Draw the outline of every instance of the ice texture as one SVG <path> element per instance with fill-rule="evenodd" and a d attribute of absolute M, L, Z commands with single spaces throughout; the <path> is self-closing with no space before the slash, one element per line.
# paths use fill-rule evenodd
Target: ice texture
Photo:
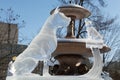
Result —
<path fill-rule="evenodd" d="M 102 71 L 103 65 L 102 58 L 101 58 L 99 49 L 101 49 L 104 45 L 103 39 L 101 35 L 99 34 L 95 28 L 91 26 L 90 28 L 91 23 L 89 24 L 87 24 L 87 26 L 88 38 L 84 39 L 62 39 L 65 41 L 69 41 L 73 42 L 71 41 L 82 42 L 86 42 L 86 48 L 90 48 L 92 52 L 94 58 L 94 62 L 92 67 L 89 71 L 89 72 L 83 75 L 77 76 L 48 76 L 47 77 L 48 73 L 46 73 L 47 71 L 44 72 L 43 74 L 45 74 L 45 76 L 43 75 L 44 76 L 33 75 L 35 74 L 27 76 L 26 75 L 20 76 L 22 75 L 18 76 L 15 76 L 9 77 L 8 76 L 6 80 L 112 80 L 107 73 L 103 73 Z M 44 70 L 48 70 L 48 66 L 46 65 L 44 68 L 46 69 Z M 46 55 L 42 57 L 45 57 L 44 59 L 46 59 L 46 56 Z M 43 61 L 45 61 L 44 63 L 46 64 L 46 60 Z M 61 41 L 63 40 L 58 40 Z M 49 55 L 48 53 L 47 55 Z M 32 64 L 34 64 L 33 62 Z"/>
<path fill-rule="evenodd" d="M 91 48 L 91 50 L 93 54 L 94 58 L 94 62 L 93 66 L 89 71 L 88 73 L 83 76 L 85 76 L 91 78 L 89 79 L 98 80 L 103 80 L 101 75 L 102 71 L 103 64 L 102 61 L 102 57 L 101 59 L 99 48 Z"/>
<path fill-rule="evenodd" d="M 94 28 L 91 21 L 87 19 L 85 20 L 85 24 L 87 28 L 86 31 L 87 29 L 87 39 L 90 41 L 86 42 L 86 47 L 89 48 L 91 47 L 96 48 L 102 48 L 104 44 L 103 38 L 99 32 Z M 93 41 L 94 41 L 94 42 L 93 43 Z"/>
<path fill-rule="evenodd" d="M 44 24 L 41 30 L 38 34 L 31 42 L 29 46 L 18 56 L 17 57 L 15 61 L 11 66 L 10 70 L 13 75 L 20 75 L 29 74 L 34 70 L 37 65 L 39 60 L 42 61 L 46 62 L 45 63 L 45 67 L 47 64 L 47 60 L 49 60 L 51 56 L 51 53 L 55 50 L 57 46 L 57 42 L 56 33 L 57 28 L 62 27 L 67 27 L 69 24 L 71 20 L 70 18 L 66 17 L 63 13 L 59 12 L 59 9 L 56 9 L 52 15 L 50 15 Z"/>
<path fill-rule="evenodd" d="M 12 79 L 17 80 L 112 80 L 112 78 L 110 78 L 108 74 L 102 74 L 102 66 L 103 68 L 102 57 L 101 59 L 99 48 L 95 47 L 97 48 L 91 48 L 93 55 L 94 59 L 94 63 L 92 68 L 91 68 L 89 72 L 83 75 L 77 76 L 43 76 L 33 75 L 29 75 L 29 77 L 27 76 L 19 76 L 7 77 L 7 80 L 14 80 Z"/>
<path fill-rule="evenodd" d="M 88 20 L 86 20 L 85 23 L 86 23 L 87 31 L 88 38 L 89 42 L 86 42 L 86 47 L 91 49 L 94 59 L 94 63 L 92 68 L 90 69 L 88 73 L 83 76 L 89 76 L 87 77 L 97 80 L 95 79 L 102 80 L 103 80 L 101 76 L 103 64 L 102 59 L 100 55 L 100 53 L 99 49 L 101 49 L 104 45 L 103 41 L 103 37 L 101 36 L 99 32 L 97 32 L 97 30 L 92 26 L 92 22 Z M 93 40 L 94 40 L 94 42 L 90 42 Z"/>
<path fill-rule="evenodd" d="M 87 19 L 85 20 L 85 24 L 87 28 L 87 34 L 89 39 L 96 40 L 103 40 L 103 38 L 99 32 L 93 27 L 92 23 L 93 22 Z"/>

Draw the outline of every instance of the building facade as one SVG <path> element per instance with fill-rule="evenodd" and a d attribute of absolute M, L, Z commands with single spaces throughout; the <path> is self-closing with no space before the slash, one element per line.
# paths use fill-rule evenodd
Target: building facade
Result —
<path fill-rule="evenodd" d="M 12 24 L 1 22 L 0 23 L 0 43 L 4 43 L 2 44 L 6 43 L 13 44 L 17 44 L 18 42 L 18 31 L 17 24 Z"/>

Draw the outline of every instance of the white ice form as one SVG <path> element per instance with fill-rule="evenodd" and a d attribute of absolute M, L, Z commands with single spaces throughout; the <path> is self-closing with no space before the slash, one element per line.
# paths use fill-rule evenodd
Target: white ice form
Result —
<path fill-rule="evenodd" d="M 63 13 L 59 12 L 59 9 L 56 9 L 53 14 L 49 16 L 42 28 L 41 30 L 36 37 L 35 37 L 27 48 L 28 49 L 26 49 L 18 56 L 17 57 L 14 63 L 10 65 L 12 66 L 11 67 L 10 70 L 14 77 L 14 75 L 20 75 L 31 74 L 31 73 L 35 68 L 37 65 L 39 60 L 42 61 L 46 62 L 45 63 L 45 67 L 47 64 L 47 62 L 50 58 L 52 52 L 56 49 L 57 45 L 56 30 L 57 28 L 62 27 L 67 27 L 69 24 L 71 19 L 65 16 Z"/>
<path fill-rule="evenodd" d="M 6 80 L 113 80 L 109 76 L 103 75 L 104 77 L 101 76 L 102 73 L 103 62 L 102 62 L 102 59 L 100 55 L 100 52 L 99 49 L 101 49 L 104 45 L 103 39 L 102 36 L 97 32 L 96 29 L 92 27 L 88 27 L 87 31 L 88 31 L 88 38 L 87 39 L 63 39 L 64 41 L 68 41 L 69 40 L 69 41 L 86 42 L 86 48 L 90 48 L 92 52 L 94 59 L 93 67 L 89 71 L 89 72 L 83 75 L 80 75 L 80 76 L 48 76 L 48 73 L 46 73 L 47 71 L 45 71 L 45 73 L 44 74 L 47 74 L 44 76 L 44 75 L 43 76 L 40 76 L 36 74 L 36 75 L 33 74 L 31 75 L 29 74 L 29 75 L 18 75 L 17 76 L 15 75 L 15 76 L 11 76 L 10 77 L 8 76 Z M 46 60 L 44 60 L 45 59 L 49 57 L 47 55 L 49 55 L 50 56 L 51 53 L 46 53 L 47 49 L 46 50 L 42 49 L 44 51 L 44 54 L 46 54 L 46 55 L 43 55 L 44 58 L 39 57 L 45 61 L 44 63 L 46 63 Z M 41 46 L 39 46 L 40 44 L 39 42 L 37 44 L 35 44 L 35 47 L 33 47 L 34 45 L 31 45 L 30 47 L 27 48 L 35 48 L 38 47 L 38 48 L 41 48 L 42 47 L 42 45 Z M 54 50 L 56 47 L 57 46 L 57 40 L 56 37 L 54 37 L 55 38 L 55 41 L 56 43 L 53 44 L 55 45 Z M 44 67 L 46 70 L 48 70 L 48 68 L 47 65 Z M 23 57 L 20 57 L 20 59 L 19 58 L 17 60 L 21 60 Z M 43 33 L 45 32 L 46 33 L 46 31 L 43 30 Z M 54 51 L 53 49 L 52 50 L 50 49 L 51 51 L 50 52 Z M 43 35 L 48 37 L 48 34 L 47 35 Z M 52 38 L 50 38 L 54 40 L 53 37 L 51 36 Z M 36 63 L 31 63 L 31 64 L 36 64 Z M 36 61 L 36 57 L 34 57 Z M 48 30 L 48 28 L 45 29 Z M 35 41 L 33 40 L 33 42 L 31 44 Z M 47 42 L 47 40 L 44 41 Z M 50 47 L 47 47 L 47 48 L 50 48 Z M 40 51 L 41 49 L 39 49 Z M 46 44 L 46 43 L 43 43 Z M 39 44 L 39 45 L 36 45 Z M 27 54 L 29 51 L 28 51 Z M 37 55 L 39 55 L 37 54 Z M 28 59 L 30 59 L 28 58 Z M 13 64 L 15 64 L 13 63 Z M 18 67 L 18 68 L 20 68 Z M 64 23 L 64 22 L 63 22 Z M 89 25 L 88 26 L 89 26 Z M 42 30 L 41 30 L 42 31 Z M 39 35 L 39 34 L 38 34 Z M 39 36 L 38 36 L 39 37 Z M 36 41 L 36 40 L 35 40 Z M 38 40 L 39 41 L 39 40 Z M 55 44 L 56 44 L 56 45 Z M 53 45 L 52 45 L 53 46 Z M 45 47 L 45 46 L 44 46 Z M 33 51 L 34 52 L 34 51 Z M 33 55 L 32 55 L 33 56 Z M 18 57 L 19 57 L 19 56 Z M 39 59 L 39 58 L 38 58 Z M 23 69 L 24 70 L 24 69 Z"/>
<path fill-rule="evenodd" d="M 7 78 L 10 80 L 14 79 L 17 80 L 35 80 L 33 79 L 38 80 L 112 80 L 109 76 L 104 74 L 105 75 L 101 76 L 102 72 L 103 63 L 102 62 L 102 58 L 101 58 L 99 49 L 100 49 L 102 45 L 103 47 L 103 45 L 102 41 L 100 45 L 98 40 L 94 40 L 90 39 L 92 40 L 88 39 L 62 39 L 64 40 L 60 39 L 58 40 L 61 41 L 69 41 L 73 42 L 72 41 L 81 42 L 85 42 L 89 43 L 85 45 L 88 47 L 86 48 L 90 48 L 93 54 L 94 59 L 94 63 L 92 68 L 91 68 L 89 72 L 83 75 L 77 76 L 44 76 L 32 75 L 28 77 L 26 76 L 20 76 L 14 77 L 16 76 L 10 77 Z M 88 45 L 90 42 L 92 44 Z M 96 43 L 96 46 L 93 45 Z M 97 44 L 98 42 L 98 46 Z M 48 69 L 47 67 L 46 69 Z"/>

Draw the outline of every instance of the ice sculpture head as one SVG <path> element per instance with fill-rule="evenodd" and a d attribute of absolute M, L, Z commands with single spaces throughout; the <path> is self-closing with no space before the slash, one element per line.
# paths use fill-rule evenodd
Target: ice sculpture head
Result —
<path fill-rule="evenodd" d="M 86 46 L 87 48 L 91 48 L 92 47 L 92 48 L 102 48 L 103 47 L 103 43 L 104 41 L 103 41 L 103 38 L 102 35 L 93 27 L 92 21 L 89 20 L 88 19 L 85 20 L 85 24 L 87 28 L 87 38 L 90 39 L 91 42 L 92 42 L 92 44 L 90 42 L 86 42 Z M 94 41 L 93 40 L 94 40 Z M 93 41 L 93 42 L 92 41 Z"/>
<path fill-rule="evenodd" d="M 53 25 L 58 28 L 63 27 L 67 27 L 69 24 L 71 20 L 72 19 L 66 16 L 61 12 L 60 11 L 59 7 L 58 9 L 57 7 L 52 15 L 53 17 L 54 15 L 53 19 L 55 24 Z"/>
<path fill-rule="evenodd" d="M 101 34 L 93 27 L 93 25 L 92 21 L 91 21 L 87 19 L 85 20 L 85 24 L 87 28 L 88 37 L 89 39 L 98 40 L 103 40 L 103 38 Z"/>

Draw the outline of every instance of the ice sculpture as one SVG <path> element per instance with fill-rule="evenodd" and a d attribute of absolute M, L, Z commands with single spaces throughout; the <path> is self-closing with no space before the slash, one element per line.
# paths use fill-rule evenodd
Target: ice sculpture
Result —
<path fill-rule="evenodd" d="M 92 46 L 94 48 L 99 47 L 99 49 L 102 48 L 104 43 L 103 38 L 99 32 L 93 27 L 92 23 L 93 22 L 87 19 L 85 20 L 85 24 L 87 28 L 86 31 L 87 29 L 87 39 L 89 40 L 89 43 L 86 42 L 86 48 L 90 48 Z M 92 45 L 90 42 L 90 41 L 92 41 Z M 96 43 L 96 41 L 97 41 L 97 42 Z"/>
<path fill-rule="evenodd" d="M 47 61 L 50 57 L 52 52 L 56 49 L 57 45 L 56 30 L 57 28 L 62 27 L 66 27 L 68 26 L 71 19 L 65 16 L 63 13 L 59 12 L 59 9 L 56 9 L 54 13 L 55 14 L 50 15 L 47 20 L 43 26 L 41 30 L 36 37 L 35 37 L 27 48 L 28 49 L 26 49 L 18 56 L 13 64 L 12 64 L 11 68 L 10 72 L 11 71 L 13 75 L 21 75 L 30 74 L 34 69 L 37 65 L 39 60 L 40 60 L 44 61 L 47 66 L 47 62 L 46 64 Z"/>
<path fill-rule="evenodd" d="M 90 40 L 94 40 L 94 43 L 90 44 L 92 43 L 88 42 L 86 43 L 86 47 L 91 49 L 92 53 L 94 57 L 94 62 L 93 66 L 90 71 L 86 74 L 84 75 L 92 79 L 98 80 L 96 79 L 101 80 L 102 80 L 101 74 L 102 72 L 103 63 L 102 62 L 102 58 L 101 58 L 99 49 L 101 49 L 104 45 L 102 36 L 100 35 L 92 25 L 92 22 L 88 20 L 85 21 L 87 27 L 88 39 Z"/>
<path fill-rule="evenodd" d="M 93 67 L 89 70 L 89 72 L 83 75 L 75 76 L 48 76 L 48 67 L 47 63 L 46 63 L 49 58 L 50 57 L 52 52 L 56 49 L 57 45 L 56 30 L 58 27 L 59 26 L 66 26 L 69 24 L 70 20 L 70 19 L 66 17 L 61 13 L 57 11 L 59 10 L 55 10 L 54 14 L 53 14 L 48 18 L 41 31 L 33 40 L 26 50 L 21 54 L 17 57 L 16 61 L 12 64 L 12 68 L 13 76 L 9 76 L 5 79 L 8 80 L 113 80 L 108 76 L 104 75 L 103 77 L 101 76 L 102 72 L 103 63 L 102 62 L 102 58 L 101 58 L 99 49 L 103 48 L 104 44 L 105 45 L 102 37 L 97 31 L 94 27 L 90 26 L 92 25 L 90 21 L 88 20 L 86 21 L 86 25 L 88 34 L 88 38 L 84 39 L 64 39 L 66 40 L 70 40 L 72 42 L 73 40 L 78 42 L 82 42 L 86 43 L 86 48 L 90 48 L 93 55 L 94 59 Z M 33 75 L 29 74 L 32 70 L 36 67 L 38 60 L 43 60 L 45 64 L 43 72 L 43 76 L 36 75 L 32 74 Z"/>
<path fill-rule="evenodd" d="M 103 40 L 103 38 L 97 30 L 93 27 L 92 23 L 93 22 L 87 19 L 85 20 L 85 24 L 87 27 L 88 39 L 99 40 Z"/>
<path fill-rule="evenodd" d="M 103 38 L 95 28 L 91 26 L 92 24 L 92 22 L 88 20 L 84 22 L 86 22 L 88 36 L 88 40 L 92 40 L 95 42 L 91 43 L 90 41 L 88 42 L 86 42 L 86 47 L 91 49 L 94 59 L 93 67 L 91 68 L 89 72 L 82 76 L 87 77 L 89 77 L 90 80 L 113 80 L 108 76 L 105 77 L 107 78 L 102 78 L 101 73 L 102 75 L 102 71 L 103 65 L 102 58 L 101 58 L 99 49 L 100 49 L 105 45 L 103 41 Z"/>
<path fill-rule="evenodd" d="M 95 28 L 91 27 L 87 27 L 88 31 L 88 34 L 92 34 L 93 32 L 96 34 L 97 34 L 99 35 L 95 35 L 94 34 L 92 35 L 88 35 L 88 37 L 89 38 L 83 40 L 87 43 L 86 44 L 86 47 L 91 49 L 94 59 L 94 63 L 93 66 L 89 71 L 89 72 L 83 75 L 77 76 L 44 76 L 30 75 L 31 76 L 20 75 L 11 77 L 7 77 L 7 80 L 113 80 L 108 76 L 103 75 L 103 77 L 101 76 L 102 72 L 103 63 L 102 62 L 102 58 L 101 58 L 99 49 L 101 49 L 104 45 L 103 41 L 101 43 L 101 40 L 103 40 L 101 36 L 100 35 L 96 30 Z M 31 60 L 32 59 L 28 57 L 27 60 L 25 58 L 24 62 L 25 60 L 27 65 L 28 62 L 31 66 L 32 65 L 34 65 L 37 63 L 35 62 L 34 64 L 34 60 Z M 81 41 L 79 42 L 83 41 L 82 39 L 78 39 L 77 41 Z M 23 73 L 25 73 L 29 71 L 28 69 L 27 71 L 23 71 Z M 95 37 L 99 37 L 101 38 L 97 39 L 99 38 L 95 39 Z M 18 65 L 23 64 L 18 61 L 19 62 Z M 47 58 L 49 58 L 44 56 L 44 59 L 43 60 Z M 36 58 L 34 57 L 32 58 L 36 60 Z M 41 48 L 37 46 L 35 46 L 38 48 Z M 31 44 L 34 45 L 32 44 L 34 40 L 33 40 Z M 36 54 L 37 57 L 39 54 Z M 16 60 L 20 60 L 22 59 L 18 59 Z M 25 70 L 27 69 L 23 69 L 21 70 Z M 95 36 L 93 37 L 90 36 L 94 36 L 93 35 Z M 31 61 L 30 64 L 29 61 L 30 61 Z M 27 47 L 30 48 L 32 47 Z M 13 64 L 15 65 L 14 62 Z M 32 48 L 34 48 L 33 46 Z M 46 55 L 48 54 L 44 54 Z M 17 68 L 19 68 L 18 66 Z M 33 64 L 32 62 L 33 61 Z"/>

